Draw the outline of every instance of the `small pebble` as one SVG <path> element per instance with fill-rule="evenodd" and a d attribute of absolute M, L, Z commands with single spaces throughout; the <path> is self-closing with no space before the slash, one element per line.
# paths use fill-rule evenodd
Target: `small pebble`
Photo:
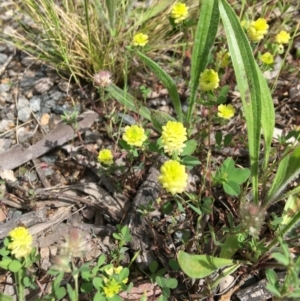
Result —
<path fill-rule="evenodd" d="M 43 94 L 50 90 L 53 86 L 54 85 L 53 81 L 49 78 L 47 77 L 45 77 L 40 79 L 35 83 L 34 88 L 34 92 L 38 94 Z"/>

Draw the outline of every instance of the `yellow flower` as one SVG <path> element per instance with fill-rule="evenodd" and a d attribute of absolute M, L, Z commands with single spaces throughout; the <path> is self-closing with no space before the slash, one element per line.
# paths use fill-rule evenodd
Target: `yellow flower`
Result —
<path fill-rule="evenodd" d="M 121 288 L 121 286 L 115 279 L 111 278 L 110 280 L 106 282 L 104 287 L 103 288 L 105 294 L 107 298 L 111 298 L 120 292 Z"/>
<path fill-rule="evenodd" d="M 122 137 L 124 141 L 126 141 L 128 145 L 139 147 L 141 147 L 143 143 L 147 138 L 147 137 L 144 132 L 144 129 L 141 127 L 137 125 L 133 125 L 131 126 L 127 126 L 125 127 L 125 131 Z"/>
<path fill-rule="evenodd" d="M 233 117 L 235 112 L 235 111 L 234 107 L 230 104 L 228 105 L 224 105 L 222 104 L 218 106 L 218 116 L 223 118 L 225 119 L 229 119 Z"/>
<path fill-rule="evenodd" d="M 177 193 L 181 193 L 186 189 L 187 185 L 188 176 L 186 172 L 185 171 L 185 166 L 180 164 L 178 161 L 172 160 L 168 160 L 170 161 L 166 161 L 161 167 L 160 170 L 161 174 L 158 178 L 163 187 L 164 188 L 173 195 Z"/>
<path fill-rule="evenodd" d="M 220 66 L 223 68 L 227 67 L 229 65 L 230 61 L 230 53 L 225 50 L 226 51 L 222 50 L 221 50 L 217 53 L 216 57 L 219 62 L 220 60 Z"/>
<path fill-rule="evenodd" d="M 264 64 L 269 65 L 273 64 L 274 63 L 274 59 L 273 55 L 269 52 L 266 52 L 262 55 L 261 55 L 260 59 Z"/>
<path fill-rule="evenodd" d="M 188 6 L 187 8 L 186 4 L 180 3 L 178 3 L 174 5 L 171 12 L 171 18 L 175 20 L 173 21 L 177 24 L 180 23 L 185 20 L 188 16 Z"/>
<path fill-rule="evenodd" d="M 164 148 L 164 152 L 170 155 L 171 156 L 174 150 L 175 151 L 179 154 L 183 151 L 183 149 L 185 146 L 184 142 L 187 140 L 187 133 L 186 129 L 181 122 L 172 121 L 168 121 L 166 125 L 162 127 L 162 134 L 161 138 L 162 140 L 162 144 Z"/>
<path fill-rule="evenodd" d="M 217 73 L 212 69 L 206 69 L 200 76 L 200 83 L 199 83 L 201 91 L 209 91 L 214 89 L 218 87 L 219 85 L 219 78 L 218 73 Z"/>
<path fill-rule="evenodd" d="M 141 46 L 141 47 L 145 46 L 148 42 L 148 35 L 142 33 L 138 33 L 136 34 L 135 34 L 132 41 L 132 45 L 135 46 Z"/>
<path fill-rule="evenodd" d="M 268 31 L 269 26 L 264 18 L 260 18 L 255 21 L 252 21 L 249 26 L 247 30 L 248 36 L 251 41 L 256 42 L 257 42 L 264 38 L 264 36 Z"/>
<path fill-rule="evenodd" d="M 287 44 L 289 42 L 290 38 L 290 34 L 287 32 L 282 30 L 282 31 L 279 32 L 275 37 L 275 42 L 278 44 Z"/>
<path fill-rule="evenodd" d="M 106 165 L 112 165 L 113 163 L 113 156 L 111 150 L 107 149 L 103 149 L 99 151 L 98 156 L 97 158 L 98 162 L 102 163 Z"/>
<path fill-rule="evenodd" d="M 28 230 L 24 227 L 17 227 L 9 232 L 9 235 L 12 241 L 13 242 L 9 243 L 8 248 L 12 250 L 11 253 L 17 258 L 26 257 L 31 252 L 32 248 L 32 237 Z"/>

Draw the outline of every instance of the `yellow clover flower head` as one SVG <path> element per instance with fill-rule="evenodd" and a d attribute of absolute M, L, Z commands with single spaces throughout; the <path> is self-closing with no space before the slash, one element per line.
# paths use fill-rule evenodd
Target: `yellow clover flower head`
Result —
<path fill-rule="evenodd" d="M 267 23 L 266 19 L 262 18 L 260 18 L 255 21 L 252 21 L 249 26 L 247 30 L 247 33 L 250 40 L 254 42 L 258 42 L 264 38 L 264 36 L 268 31 L 269 26 Z"/>
<path fill-rule="evenodd" d="M 273 55 L 269 52 L 265 52 L 262 56 L 261 54 L 260 60 L 265 64 L 268 65 L 272 65 L 274 63 L 274 59 Z"/>
<path fill-rule="evenodd" d="M 200 83 L 199 81 L 200 89 L 203 91 L 210 91 L 218 87 L 219 85 L 219 77 L 217 72 L 216 72 L 212 69 L 207 69 L 203 72 L 201 73 L 200 78 Z"/>
<path fill-rule="evenodd" d="M 122 139 L 127 142 L 128 145 L 132 146 L 141 147 L 143 143 L 147 138 L 147 137 L 143 128 L 137 125 L 134 125 L 130 126 L 126 126 L 124 130 L 125 130 L 124 135 L 123 133 Z"/>
<path fill-rule="evenodd" d="M 105 294 L 107 298 L 111 298 L 120 292 L 121 288 L 121 284 L 117 282 L 113 277 L 106 282 L 104 287 L 103 288 Z"/>
<path fill-rule="evenodd" d="M 162 127 L 162 137 L 161 135 L 162 144 L 164 148 L 164 152 L 170 155 L 171 156 L 174 150 L 175 151 L 179 154 L 183 151 L 183 149 L 185 146 L 184 142 L 187 140 L 187 133 L 186 129 L 181 122 L 172 121 L 168 121 L 166 125 Z"/>
<path fill-rule="evenodd" d="M 186 189 L 187 185 L 188 175 L 185 171 L 185 166 L 180 164 L 178 161 L 174 160 L 168 160 L 161 166 L 160 170 L 161 174 L 158 178 L 159 181 L 165 189 L 173 195 L 177 193 L 181 193 Z"/>
<path fill-rule="evenodd" d="M 176 24 L 180 23 L 185 20 L 188 16 L 188 7 L 183 3 L 178 3 L 174 5 L 171 12 L 171 17 L 174 21 Z"/>
<path fill-rule="evenodd" d="M 235 113 L 235 109 L 234 108 L 231 104 L 225 105 L 222 104 L 218 106 L 218 116 L 225 119 L 229 119 L 233 117 Z"/>
<path fill-rule="evenodd" d="M 230 53 L 227 51 L 221 50 L 217 53 L 216 57 L 219 62 L 220 60 L 220 65 L 222 68 L 226 68 L 229 65 L 230 61 Z"/>
<path fill-rule="evenodd" d="M 275 37 L 275 42 L 278 44 L 287 44 L 289 42 L 290 38 L 290 34 L 287 32 L 283 30 L 279 32 Z"/>
<path fill-rule="evenodd" d="M 112 150 L 107 149 L 103 149 L 101 150 L 100 150 L 97 157 L 97 161 L 100 163 L 107 165 L 112 165 L 114 163 L 113 159 L 113 155 L 111 151 Z"/>
<path fill-rule="evenodd" d="M 138 34 L 135 34 L 132 41 L 132 45 L 135 46 L 139 46 L 144 47 L 148 42 L 148 35 L 146 34 L 140 33 L 136 33 Z"/>
<path fill-rule="evenodd" d="M 32 248 L 32 236 L 29 232 L 25 227 L 17 227 L 9 232 L 10 239 L 13 241 L 8 245 L 8 249 L 12 250 L 11 253 L 17 258 L 26 257 L 31 252 Z"/>

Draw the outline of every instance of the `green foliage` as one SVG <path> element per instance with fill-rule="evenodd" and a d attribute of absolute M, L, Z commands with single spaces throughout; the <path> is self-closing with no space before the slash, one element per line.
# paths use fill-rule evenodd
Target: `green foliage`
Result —
<path fill-rule="evenodd" d="M 187 253 L 183 251 L 179 251 L 178 256 L 178 262 L 183 272 L 187 275 L 192 278 L 199 279 L 204 278 L 212 274 L 218 270 L 227 266 L 231 266 L 235 264 L 234 260 L 224 258 L 220 258 L 207 255 L 192 255 Z"/>
<path fill-rule="evenodd" d="M 223 163 L 221 167 L 217 170 L 215 175 L 214 178 L 214 182 L 217 183 L 222 184 L 223 186 L 224 191 L 228 194 L 232 196 L 238 196 L 240 193 L 240 185 L 247 181 L 250 175 L 250 171 L 249 169 L 235 168 L 234 163 L 234 162 L 231 158 L 227 158 Z"/>
<path fill-rule="evenodd" d="M 280 252 L 272 252 L 271 256 L 281 265 L 287 269 L 287 272 L 283 280 L 279 281 L 277 273 L 271 269 L 266 269 L 266 277 L 268 281 L 266 285 L 266 289 L 269 290 L 272 295 L 276 297 L 276 300 L 285 300 L 290 298 L 294 300 L 298 299 L 300 296 L 300 281 L 299 277 L 300 267 L 300 257 L 293 258 L 290 252 L 287 244 L 281 239 L 279 239 L 280 245 Z"/>

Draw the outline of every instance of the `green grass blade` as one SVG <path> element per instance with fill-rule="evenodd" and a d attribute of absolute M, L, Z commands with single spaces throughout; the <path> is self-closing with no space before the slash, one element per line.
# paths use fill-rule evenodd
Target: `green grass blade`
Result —
<path fill-rule="evenodd" d="M 219 19 L 218 0 L 210 0 L 208 1 L 202 1 L 202 5 L 200 9 L 200 15 L 196 31 L 191 63 L 191 71 L 190 90 L 189 107 L 186 120 L 190 124 L 193 112 L 196 99 L 197 91 L 199 84 L 199 79 L 200 75 L 204 70 L 206 66 L 210 50 L 214 42 L 216 35 L 219 23 Z"/>
<path fill-rule="evenodd" d="M 136 101 L 135 100 L 130 94 L 114 85 L 115 84 L 110 84 L 106 89 L 107 92 L 121 104 L 127 109 L 131 110 L 137 113 L 146 119 L 150 121 L 151 121 L 151 116 L 150 111 L 146 107 L 137 105 Z"/>
<path fill-rule="evenodd" d="M 249 42 L 240 24 L 239 20 L 229 4 L 224 0 L 219 0 L 219 6 L 220 14 L 224 27 L 228 43 L 239 91 L 241 95 L 247 126 L 249 151 L 250 155 L 252 180 L 253 199 L 256 204 L 258 203 L 258 164 L 260 145 L 262 103 L 261 84 L 262 80 L 259 74 L 260 72 L 255 61 Z"/>
<path fill-rule="evenodd" d="M 177 115 L 178 121 L 182 122 L 183 120 L 182 113 L 182 109 L 180 100 L 176 85 L 170 76 L 156 63 L 140 51 L 136 51 L 137 54 L 140 58 L 154 73 L 167 89 L 169 93 L 173 105 L 176 113 Z"/>
<path fill-rule="evenodd" d="M 110 23 L 111 33 L 115 33 L 115 27 L 116 15 L 116 11 L 119 0 L 106 0 L 106 6 L 108 13 L 109 21 Z"/>

